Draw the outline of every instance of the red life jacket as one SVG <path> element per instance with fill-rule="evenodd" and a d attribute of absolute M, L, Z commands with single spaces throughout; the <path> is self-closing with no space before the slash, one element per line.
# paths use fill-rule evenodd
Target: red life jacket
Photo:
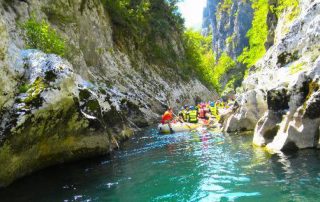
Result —
<path fill-rule="evenodd" d="M 205 111 L 202 107 L 199 112 L 199 118 L 205 118 Z"/>

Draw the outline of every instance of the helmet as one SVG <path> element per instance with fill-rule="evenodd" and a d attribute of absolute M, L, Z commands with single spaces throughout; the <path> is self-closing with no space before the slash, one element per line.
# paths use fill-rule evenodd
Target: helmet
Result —
<path fill-rule="evenodd" d="M 194 106 L 190 106 L 190 109 L 193 110 L 196 108 Z"/>
<path fill-rule="evenodd" d="M 188 105 L 184 105 L 184 107 L 185 109 L 189 107 Z"/>

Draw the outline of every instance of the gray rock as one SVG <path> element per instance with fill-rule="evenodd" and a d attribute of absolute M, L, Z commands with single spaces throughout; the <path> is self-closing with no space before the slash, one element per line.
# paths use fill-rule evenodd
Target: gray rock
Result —
<path fill-rule="evenodd" d="M 221 9 L 220 6 L 223 1 L 217 0 L 207 0 L 207 6 L 204 11 L 203 18 L 203 24 L 202 28 L 204 34 L 209 34 L 211 31 L 213 35 L 213 50 L 216 54 L 216 59 L 220 58 L 221 54 L 225 52 L 234 59 L 241 54 L 244 47 L 248 46 L 248 40 L 246 36 L 247 32 L 251 28 L 251 24 L 253 16 L 253 10 L 251 7 L 251 1 L 234 1 L 228 10 Z"/>
<path fill-rule="evenodd" d="M 258 114 L 261 118 L 255 122 L 255 130 L 253 143 L 260 146 L 266 146 L 269 151 L 274 152 L 307 148 L 314 148 L 318 146 L 319 138 L 319 91 L 319 48 L 320 32 L 319 28 L 320 20 L 320 1 L 309 1 L 309 6 L 303 3 L 301 13 L 299 17 L 293 21 L 284 23 L 283 19 L 280 19 L 276 28 L 275 37 L 276 44 L 271 47 L 263 58 L 256 64 L 257 68 L 256 72 L 251 74 L 243 83 L 244 92 L 242 97 L 253 91 L 262 90 L 265 94 L 268 111 Z M 279 30 L 284 30 L 284 27 L 289 28 L 287 33 L 280 33 Z M 248 109 L 248 106 L 242 104 L 240 109 Z M 258 112 L 254 107 L 250 109 Z M 247 121 L 243 118 L 238 121 L 242 120 Z"/>
<path fill-rule="evenodd" d="M 253 144 L 259 146 L 265 146 L 269 143 L 272 142 L 273 139 L 276 135 L 279 129 L 279 125 L 282 119 L 283 113 L 284 112 L 276 112 L 272 110 L 268 110 L 265 114 L 257 123 L 255 127 L 253 140 Z"/>
<path fill-rule="evenodd" d="M 119 146 L 118 143 L 128 137 L 141 127 L 154 123 L 160 119 L 160 115 L 169 104 L 176 109 L 184 104 L 194 104 L 194 97 L 199 97 L 204 100 L 211 100 L 217 95 L 195 78 L 186 81 L 176 72 L 180 71 L 165 64 L 161 65 L 150 60 L 129 41 L 126 45 L 115 44 L 114 29 L 109 14 L 100 0 L 85 1 L 77 0 L 50 0 L 36 1 L 32 0 L 27 2 L 15 1 L 0 2 L 0 73 L 2 77 L 0 83 L 0 187 L 8 185 L 14 180 L 41 168 L 63 162 L 107 153 Z M 67 54 L 62 58 L 52 54 L 46 54 L 38 50 L 30 50 L 26 48 L 22 30 L 18 23 L 22 23 L 33 14 L 39 20 L 45 19 L 66 42 L 68 49 Z M 182 43 L 173 30 L 170 41 L 156 40 L 151 42 L 167 46 L 172 46 L 178 58 L 184 56 Z"/>
<path fill-rule="evenodd" d="M 320 20 L 320 1 L 301 1 L 301 10 L 300 15 L 295 20 L 291 21 L 285 20 L 290 10 L 284 12 L 282 17 L 278 20 L 277 25 L 274 29 L 274 45 L 270 47 L 265 55 L 261 60 L 257 62 L 255 70 L 243 81 L 242 86 L 243 90 L 238 98 L 240 107 L 225 123 L 226 127 L 225 131 L 233 131 L 242 130 L 246 125 L 248 129 L 254 129 L 254 133 L 253 144 L 261 146 L 266 146 L 269 151 L 274 152 L 318 147 L 319 141 L 319 93 L 320 63 L 319 50 L 320 32 L 319 28 Z M 260 99 L 257 99 L 259 94 Z"/>
<path fill-rule="evenodd" d="M 241 107 L 232 115 L 228 118 L 226 123 L 225 126 L 225 131 L 229 132 L 242 131 L 249 131 L 254 129 L 255 125 L 262 116 L 263 114 L 267 109 L 266 99 L 265 96 L 265 92 L 261 90 L 251 90 L 242 94 L 238 99 L 238 103 L 239 103 Z"/>

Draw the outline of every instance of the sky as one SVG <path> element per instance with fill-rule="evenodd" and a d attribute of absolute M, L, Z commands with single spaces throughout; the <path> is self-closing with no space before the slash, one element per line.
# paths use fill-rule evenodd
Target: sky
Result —
<path fill-rule="evenodd" d="M 202 22 L 203 10 L 206 5 L 206 1 L 208 0 L 184 0 L 178 4 L 179 8 L 180 11 L 185 20 L 185 26 L 188 28 L 201 29 Z"/>

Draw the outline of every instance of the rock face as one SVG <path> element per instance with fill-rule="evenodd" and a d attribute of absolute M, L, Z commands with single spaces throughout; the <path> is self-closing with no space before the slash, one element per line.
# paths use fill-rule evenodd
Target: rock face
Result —
<path fill-rule="evenodd" d="M 247 131 L 252 130 L 255 126 L 260 117 L 260 114 L 264 112 L 266 109 L 266 103 L 264 102 L 265 96 L 262 90 L 258 89 L 260 90 L 251 90 L 247 92 L 240 97 L 238 102 L 241 106 L 242 107 L 238 108 L 236 112 L 227 119 L 224 125 L 224 129 L 226 132 L 243 131 Z"/>
<path fill-rule="evenodd" d="M 207 6 L 204 11 L 203 24 L 203 33 L 208 34 L 212 32 L 213 38 L 213 50 L 216 54 L 218 60 L 223 52 L 229 53 L 227 54 L 234 59 L 241 54 L 244 47 L 248 46 L 248 40 L 246 36 L 247 32 L 251 28 L 251 24 L 253 15 L 253 11 L 251 7 L 251 1 L 237 1 L 233 0 L 229 2 L 225 0 L 207 0 Z"/>
<path fill-rule="evenodd" d="M 291 22 L 285 16 L 289 13 L 284 12 L 280 18 L 275 31 L 275 44 L 268 50 L 266 54 L 256 65 L 256 71 L 250 73 L 243 83 L 243 91 L 238 99 L 241 106 L 235 114 L 231 116 L 231 120 L 226 120 L 231 122 L 238 117 L 236 126 L 230 126 L 225 129 L 228 131 L 236 131 L 242 129 L 242 121 L 252 120 L 252 124 L 246 129 L 254 131 L 253 143 L 260 146 L 265 146 L 271 151 L 289 150 L 318 147 L 319 141 L 319 107 L 318 103 L 319 91 L 320 62 L 319 53 L 320 30 L 318 25 L 320 24 L 320 1 L 313 1 L 301 1 L 301 11 L 299 16 Z M 257 100 L 258 104 L 248 109 L 247 102 L 253 102 Z M 283 32 L 285 26 L 287 31 Z"/>
<path fill-rule="evenodd" d="M 204 35 L 208 35 L 212 34 L 213 38 L 212 43 L 213 51 L 216 57 L 216 61 L 218 61 L 224 53 L 225 54 L 232 58 L 236 62 L 239 55 L 240 56 L 243 51 L 243 49 L 249 45 L 247 34 L 252 25 L 253 14 L 252 1 L 224 0 L 207 0 L 207 5 L 203 13 L 203 19 L 202 32 Z M 239 63 L 237 63 L 235 67 L 226 72 L 220 79 L 221 89 L 224 89 L 223 95 L 225 96 L 229 93 L 234 94 L 234 87 L 239 87 L 243 79 L 245 70 L 245 66 Z M 233 80 L 235 82 L 231 85 L 227 83 Z"/>
<path fill-rule="evenodd" d="M 0 1 L 0 72 L 1 76 L 0 85 L 0 187 L 7 185 L 17 178 L 47 166 L 89 156 L 103 154 L 111 151 L 122 140 L 133 134 L 136 129 L 147 125 L 159 119 L 159 115 L 168 104 L 175 107 L 185 103 L 194 103 L 193 97 L 198 97 L 207 100 L 213 99 L 215 93 L 210 91 L 196 79 L 186 81 L 171 68 L 165 65 L 154 64 L 146 59 L 144 54 L 131 45 L 116 44 L 113 35 L 114 28 L 109 15 L 99 0 L 73 0 L 69 1 L 57 0 L 40 0 L 20 1 Z M 27 50 L 19 24 L 32 15 L 45 20 L 66 40 L 70 49 L 65 59 L 52 54 L 46 54 L 38 50 Z M 173 37 L 170 46 L 174 47 L 178 56 L 183 57 L 184 52 L 180 39 Z"/>

